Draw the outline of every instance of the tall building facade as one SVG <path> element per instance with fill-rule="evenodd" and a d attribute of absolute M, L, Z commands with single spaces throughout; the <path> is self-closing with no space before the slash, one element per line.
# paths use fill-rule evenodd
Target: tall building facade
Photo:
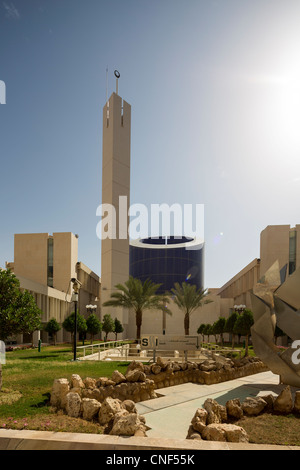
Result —
<path fill-rule="evenodd" d="M 78 236 L 69 233 L 55 233 L 51 235 L 45 233 L 23 234 L 16 234 L 14 238 L 14 262 L 6 262 L 6 268 L 11 270 L 19 280 L 21 290 L 27 290 L 32 294 L 38 307 L 42 310 L 42 324 L 45 325 L 51 318 L 55 318 L 60 325 L 74 309 L 74 305 L 71 301 L 72 286 L 70 280 L 76 277 L 82 284 L 79 294 L 79 311 L 84 317 L 87 313 L 86 306 L 92 304 L 98 307 L 95 312 L 100 318 L 100 279 L 95 273 L 82 263 L 78 261 Z M 70 339 L 70 334 L 61 329 L 56 339 L 60 342 Z M 22 335 L 17 338 L 17 342 L 24 343 L 32 341 L 27 335 Z M 41 331 L 41 338 L 43 342 L 48 342 L 48 336 L 45 331 Z M 37 333 L 34 333 L 34 342 L 37 342 Z"/>
<path fill-rule="evenodd" d="M 296 225 L 295 227 L 291 227 L 288 225 L 283 225 L 277 226 L 274 225 L 266 227 L 262 232 L 260 241 L 261 261 L 261 271 L 263 275 L 274 263 L 278 258 L 280 270 L 286 267 L 287 275 L 291 275 L 300 265 L 300 225 Z"/>
<path fill-rule="evenodd" d="M 269 225 L 260 233 L 260 258 L 254 260 L 247 266 L 223 286 L 219 289 L 219 295 L 223 298 L 232 298 L 237 305 L 243 304 L 251 308 L 251 300 L 250 293 L 254 286 L 264 275 L 273 264 L 278 260 L 281 273 L 282 282 L 300 266 L 300 224 L 293 227 L 286 225 Z"/>
<path fill-rule="evenodd" d="M 106 238 L 102 236 L 101 247 L 101 299 L 102 303 L 109 299 L 117 284 L 126 282 L 129 277 L 129 256 L 128 213 L 130 202 L 130 163 L 131 141 L 131 106 L 116 93 L 113 93 L 103 108 L 103 145 L 102 168 L 102 207 L 106 204 L 114 208 L 116 217 L 113 221 L 111 236 Z M 123 337 L 127 335 L 126 326 L 128 322 L 128 313 L 125 309 L 103 307 L 103 314 L 108 313 L 114 318 L 118 318 L 122 322 L 124 329 Z"/>

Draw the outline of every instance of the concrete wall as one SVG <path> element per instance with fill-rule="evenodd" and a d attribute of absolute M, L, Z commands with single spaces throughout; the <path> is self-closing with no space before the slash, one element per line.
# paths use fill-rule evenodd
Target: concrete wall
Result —
<path fill-rule="evenodd" d="M 53 263 L 54 261 L 53 270 L 53 287 L 63 292 L 67 292 L 71 278 L 76 278 L 76 265 L 78 258 L 78 238 L 72 233 L 53 233 Z"/>
<path fill-rule="evenodd" d="M 38 234 L 16 234 L 14 237 L 14 273 L 19 276 L 29 279 L 43 285 L 47 285 L 47 258 L 48 254 L 47 249 L 47 243 L 49 235 L 46 233 L 42 233 Z"/>
<path fill-rule="evenodd" d="M 264 275 L 269 268 L 278 260 L 281 269 L 284 266 L 289 263 L 289 241 L 290 225 L 283 225 L 281 226 L 269 226 L 264 229 L 261 233 L 260 245 L 261 261 L 261 275 Z"/>
<path fill-rule="evenodd" d="M 234 304 L 240 305 L 242 304 L 248 307 L 252 306 L 251 305 L 250 295 L 249 293 L 253 288 L 255 284 L 259 281 L 260 277 L 261 268 L 260 267 L 260 259 L 255 259 L 247 266 L 229 281 L 219 290 L 219 294 L 222 299 L 228 299 L 232 298 L 234 300 Z"/>

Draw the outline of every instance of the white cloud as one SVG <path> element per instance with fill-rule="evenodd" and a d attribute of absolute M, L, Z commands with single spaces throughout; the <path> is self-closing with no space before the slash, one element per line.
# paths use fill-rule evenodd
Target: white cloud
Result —
<path fill-rule="evenodd" d="M 6 12 L 6 16 L 7 18 L 11 18 L 16 20 L 20 19 L 20 14 L 18 10 L 13 3 L 9 3 L 3 2 L 3 6 Z"/>

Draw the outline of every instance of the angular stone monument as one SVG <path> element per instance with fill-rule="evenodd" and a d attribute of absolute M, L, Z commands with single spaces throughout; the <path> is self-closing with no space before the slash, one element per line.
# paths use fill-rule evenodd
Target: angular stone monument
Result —
<path fill-rule="evenodd" d="M 293 273 L 287 280 L 282 279 L 284 274 L 279 268 L 279 263 L 277 260 L 254 288 L 251 294 L 252 302 L 252 308 L 254 316 L 254 324 L 251 331 L 253 346 L 256 354 L 270 369 L 274 373 L 279 375 L 282 383 L 300 388 L 300 365 L 294 362 L 292 356 L 296 350 L 291 347 L 281 353 L 274 343 L 274 335 L 276 325 L 294 341 L 300 339 L 300 268 Z"/>

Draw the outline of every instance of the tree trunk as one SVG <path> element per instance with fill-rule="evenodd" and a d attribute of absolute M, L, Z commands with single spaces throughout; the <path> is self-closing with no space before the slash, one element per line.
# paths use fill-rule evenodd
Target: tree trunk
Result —
<path fill-rule="evenodd" d="M 249 339 L 249 335 L 246 335 L 245 348 L 245 357 L 249 356 L 248 355 L 248 347 Z"/>
<path fill-rule="evenodd" d="M 136 319 L 137 335 L 137 336 L 138 341 L 141 337 L 141 333 L 142 317 L 142 311 L 138 310 L 137 312 L 136 310 Z"/>
<path fill-rule="evenodd" d="M 0 361 L 0 392 L 2 388 L 2 366 Z"/>
<path fill-rule="evenodd" d="M 189 323 L 190 318 L 189 317 L 189 313 L 186 313 L 184 319 L 184 323 L 185 335 L 188 336 L 189 334 L 189 325 L 190 321 Z"/>
<path fill-rule="evenodd" d="M 232 334 L 232 349 L 234 349 L 235 341 L 235 336 L 236 335 Z"/>

